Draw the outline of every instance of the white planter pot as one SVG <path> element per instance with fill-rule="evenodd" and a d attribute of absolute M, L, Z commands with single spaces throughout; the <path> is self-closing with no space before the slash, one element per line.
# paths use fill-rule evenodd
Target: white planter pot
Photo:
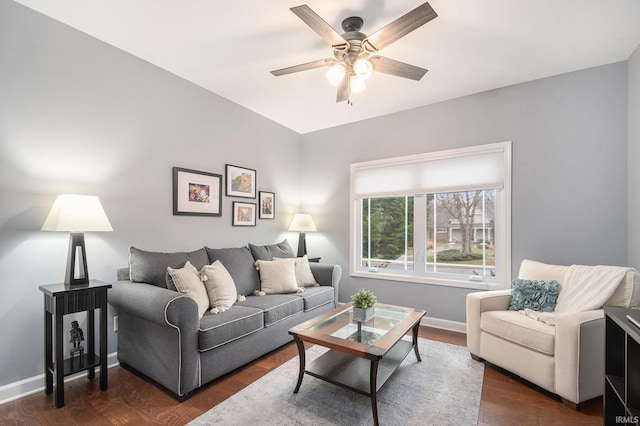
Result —
<path fill-rule="evenodd" d="M 364 322 L 368 321 L 374 317 L 374 307 L 368 308 L 369 309 L 355 308 L 356 307 L 352 308 L 353 312 L 353 320 L 359 322 Z"/>

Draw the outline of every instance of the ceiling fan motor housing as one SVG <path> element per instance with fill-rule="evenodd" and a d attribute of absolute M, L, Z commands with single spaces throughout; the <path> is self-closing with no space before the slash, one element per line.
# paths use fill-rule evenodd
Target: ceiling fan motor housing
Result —
<path fill-rule="evenodd" d="M 370 54 L 363 47 L 363 40 L 366 40 L 367 35 L 359 31 L 362 27 L 364 20 L 359 17 L 350 17 L 343 20 L 342 27 L 345 32 L 341 37 L 348 42 L 349 46 L 347 50 L 334 49 L 334 56 L 340 61 L 345 62 L 345 65 L 349 66 L 356 60 L 360 58 L 367 58 Z"/>

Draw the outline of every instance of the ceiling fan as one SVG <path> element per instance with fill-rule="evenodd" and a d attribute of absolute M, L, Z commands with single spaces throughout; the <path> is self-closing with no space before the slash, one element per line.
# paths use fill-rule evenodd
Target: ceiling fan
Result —
<path fill-rule="evenodd" d="M 374 71 L 419 81 L 428 70 L 378 55 L 378 52 L 397 40 L 437 17 L 437 12 L 426 2 L 380 29 L 369 36 L 360 32 L 364 22 L 362 18 L 354 16 L 343 19 L 342 28 L 345 32 L 341 35 L 307 5 L 297 6 L 289 9 L 295 14 L 333 48 L 334 58 L 323 59 L 272 71 L 272 75 L 279 76 L 326 66 L 329 67 L 327 77 L 331 84 L 337 87 L 336 103 L 346 101 L 351 105 L 350 94 L 361 92 L 366 86 L 365 81 Z"/>

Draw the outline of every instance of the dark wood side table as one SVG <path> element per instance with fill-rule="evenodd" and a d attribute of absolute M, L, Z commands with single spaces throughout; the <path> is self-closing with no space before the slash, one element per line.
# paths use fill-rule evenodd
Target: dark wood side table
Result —
<path fill-rule="evenodd" d="M 107 290 L 113 286 L 97 280 L 91 280 L 89 284 L 77 285 L 54 284 L 42 285 L 38 288 L 44 293 L 45 337 L 44 341 L 45 351 L 45 394 L 50 394 L 55 391 L 55 408 L 64 407 L 64 377 L 73 374 L 86 370 L 89 379 L 93 379 L 95 375 L 95 367 L 100 366 L 100 391 L 107 390 Z M 87 311 L 87 349 L 83 356 L 64 359 L 64 348 L 63 319 L 64 315 L 82 311 Z M 100 309 L 99 334 L 100 353 L 98 357 L 95 352 L 95 309 Z"/>

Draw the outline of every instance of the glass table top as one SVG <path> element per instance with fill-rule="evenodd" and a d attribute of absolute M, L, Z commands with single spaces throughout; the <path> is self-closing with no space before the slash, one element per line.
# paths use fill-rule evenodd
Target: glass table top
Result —
<path fill-rule="evenodd" d="M 397 307 L 376 305 L 374 308 L 374 317 L 370 320 L 364 323 L 359 323 L 353 320 L 353 309 L 351 308 L 338 313 L 309 328 L 308 331 L 316 332 L 345 340 L 361 343 L 367 345 L 374 345 L 377 341 L 383 337 L 401 321 L 415 310 L 412 309 Z"/>

